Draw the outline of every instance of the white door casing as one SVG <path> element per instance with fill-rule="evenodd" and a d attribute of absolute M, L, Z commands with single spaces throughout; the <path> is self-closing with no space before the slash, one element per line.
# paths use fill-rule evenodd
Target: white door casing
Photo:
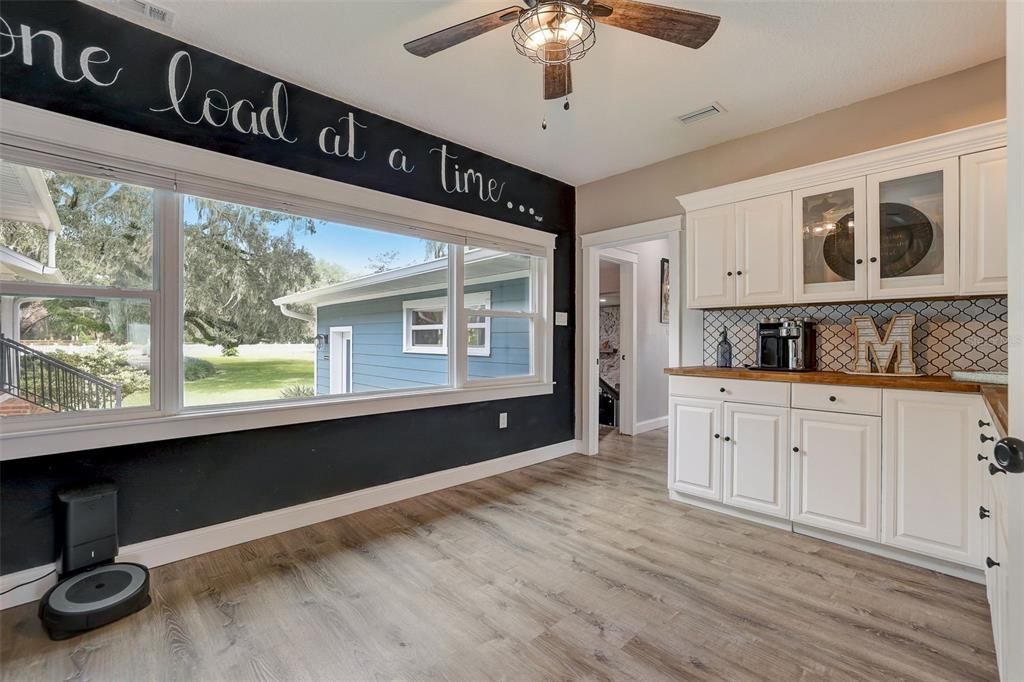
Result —
<path fill-rule="evenodd" d="M 351 393 L 352 389 L 352 326 L 331 326 L 329 330 L 329 366 L 330 389 L 332 394 L 344 394 Z"/>
<path fill-rule="evenodd" d="M 734 403 L 725 403 L 722 444 L 723 460 L 723 500 L 726 504 L 782 518 L 789 518 L 788 490 L 789 486 L 789 412 L 788 408 Z"/>
<path fill-rule="evenodd" d="M 881 454 L 881 418 L 873 416 L 800 410 L 792 410 L 791 422 L 792 446 L 792 518 L 794 522 L 876 541 L 879 537 Z"/>
<path fill-rule="evenodd" d="M 670 438 L 669 447 L 669 487 L 678 492 L 720 501 L 722 497 L 721 475 L 721 463 L 723 403 L 719 401 L 672 397 L 669 401 Z"/>

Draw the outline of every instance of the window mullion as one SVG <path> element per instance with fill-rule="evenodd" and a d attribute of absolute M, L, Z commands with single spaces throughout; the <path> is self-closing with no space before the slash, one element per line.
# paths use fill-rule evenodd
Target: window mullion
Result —
<path fill-rule="evenodd" d="M 464 247 L 460 245 L 449 245 L 449 298 L 448 333 L 449 371 L 450 385 L 454 388 L 462 388 L 467 380 L 468 369 L 467 352 L 468 340 L 467 315 L 464 308 Z"/>
<path fill-rule="evenodd" d="M 157 321 L 153 334 L 156 407 L 165 414 L 175 414 L 181 411 L 183 404 L 183 352 L 184 296 L 183 292 L 184 266 L 183 195 L 171 192 L 158 190 L 156 197 L 156 223 L 157 239 L 156 246 L 158 305 L 154 317 Z"/>

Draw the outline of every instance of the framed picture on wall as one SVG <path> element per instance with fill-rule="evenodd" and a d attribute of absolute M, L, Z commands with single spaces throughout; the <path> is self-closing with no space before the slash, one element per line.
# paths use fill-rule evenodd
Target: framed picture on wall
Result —
<path fill-rule="evenodd" d="M 670 307 L 669 266 L 669 259 L 662 257 L 660 265 L 660 322 L 663 324 L 669 324 Z"/>

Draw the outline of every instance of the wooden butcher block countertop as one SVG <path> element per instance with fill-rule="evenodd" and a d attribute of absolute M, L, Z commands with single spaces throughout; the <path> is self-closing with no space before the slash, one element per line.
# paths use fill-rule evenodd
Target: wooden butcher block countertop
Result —
<path fill-rule="evenodd" d="M 852 374 L 840 372 L 815 371 L 807 372 L 766 370 L 739 368 L 721 368 L 705 366 L 671 367 L 664 370 L 667 375 L 747 380 L 755 380 L 791 383 L 836 385 L 880 388 L 981 394 L 1001 436 L 1006 437 L 1008 422 L 1008 392 L 1006 386 L 956 381 L 947 376 L 913 376 Z"/>

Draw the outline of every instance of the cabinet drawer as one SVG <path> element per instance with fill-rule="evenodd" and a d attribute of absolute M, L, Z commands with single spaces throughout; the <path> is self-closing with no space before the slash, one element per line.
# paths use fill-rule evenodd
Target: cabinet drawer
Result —
<path fill-rule="evenodd" d="M 671 395 L 735 402 L 741 402 L 788 407 L 790 394 L 789 383 L 775 382 L 699 377 L 671 376 L 670 381 L 670 391 Z"/>
<path fill-rule="evenodd" d="M 792 407 L 815 410 L 874 415 L 880 417 L 882 409 L 882 398 L 881 389 L 843 386 L 810 384 L 794 384 L 792 388 Z"/>

